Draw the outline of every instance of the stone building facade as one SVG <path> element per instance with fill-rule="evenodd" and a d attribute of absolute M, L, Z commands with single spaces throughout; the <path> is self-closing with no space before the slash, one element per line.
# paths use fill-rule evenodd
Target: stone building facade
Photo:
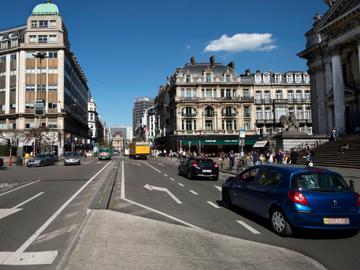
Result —
<path fill-rule="evenodd" d="M 360 127 L 360 2 L 357 0 L 331 0 L 327 1 L 329 8 L 323 16 L 316 14 L 314 18 L 314 22 L 313 26 L 306 34 L 307 41 L 306 45 L 306 49 L 297 55 L 308 60 L 307 62 L 311 79 L 313 122 L 315 134 L 328 134 L 334 126 L 336 127 L 339 133 L 346 134 L 353 133 L 356 127 Z"/>
<path fill-rule="evenodd" d="M 174 74 L 168 78 L 167 84 L 160 87 L 155 101 L 156 117 L 155 121 L 156 131 L 156 137 L 155 144 L 159 147 L 163 147 L 174 150 L 182 148 L 211 153 L 216 153 L 220 151 L 238 150 L 240 129 L 244 129 L 246 136 L 243 146 L 250 148 L 260 136 L 281 131 L 279 119 L 281 115 L 285 115 L 291 112 L 298 113 L 303 120 L 309 107 L 304 105 L 309 103 L 309 77 L 307 73 L 301 72 L 275 73 L 267 72 L 263 73 L 259 72 L 253 73 L 247 71 L 243 74 L 237 76 L 233 61 L 227 65 L 215 62 L 215 58 L 211 57 L 209 63 L 196 63 L 194 57 L 183 68 L 178 68 Z M 303 130 L 311 134 L 311 111 L 307 120 L 302 121 Z"/>
<path fill-rule="evenodd" d="M 54 151 L 59 154 L 74 149 L 76 145 L 85 144 L 89 134 L 87 121 L 89 90 L 86 78 L 79 64 L 71 50 L 66 28 L 57 6 L 50 1 L 46 3 L 37 5 L 28 18 L 26 26 L 0 31 L 0 132 L 3 137 L 10 137 L 16 131 L 25 132 L 31 128 L 45 127 L 49 129 L 48 134 L 53 137 Z M 35 143 L 30 140 L 26 140 L 20 136 L 16 143 L 25 148 L 30 149 Z M 40 108 L 41 114 L 35 112 Z"/>

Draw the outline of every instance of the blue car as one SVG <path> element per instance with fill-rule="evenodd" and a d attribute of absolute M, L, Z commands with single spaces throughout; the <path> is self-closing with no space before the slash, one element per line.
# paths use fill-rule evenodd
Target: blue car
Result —
<path fill-rule="evenodd" d="M 222 200 L 225 205 L 234 205 L 268 219 L 271 223 L 273 230 L 278 234 L 284 236 L 290 236 L 295 228 L 312 229 L 323 229 L 350 230 L 356 233 L 360 228 L 360 195 L 352 190 L 340 174 L 326 169 L 314 168 L 310 167 L 304 168 L 286 165 L 261 165 L 254 166 L 242 172 L 237 176 L 228 178 L 222 186 Z"/>

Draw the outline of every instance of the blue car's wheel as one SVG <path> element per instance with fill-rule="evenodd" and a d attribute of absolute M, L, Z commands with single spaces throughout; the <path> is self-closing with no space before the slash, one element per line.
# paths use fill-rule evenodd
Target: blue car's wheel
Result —
<path fill-rule="evenodd" d="M 224 188 L 222 188 L 222 201 L 225 206 L 226 207 L 228 208 L 232 206 L 231 198 L 229 193 L 228 189 Z"/>
<path fill-rule="evenodd" d="M 271 224 L 274 231 L 278 234 L 282 236 L 288 236 L 292 235 L 292 229 L 285 216 L 281 210 L 277 208 L 275 208 L 271 213 L 270 217 L 271 219 Z"/>

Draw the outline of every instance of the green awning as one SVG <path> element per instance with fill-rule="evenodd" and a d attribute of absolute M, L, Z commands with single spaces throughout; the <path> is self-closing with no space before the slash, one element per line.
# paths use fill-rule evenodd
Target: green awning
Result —
<path fill-rule="evenodd" d="M 181 145 L 188 146 L 189 144 L 192 145 L 199 145 L 199 143 L 202 145 L 220 145 L 218 146 L 225 145 L 239 145 L 239 140 L 237 139 L 213 139 L 197 140 L 191 139 L 193 140 L 180 140 Z M 245 141 L 244 145 L 246 145 L 250 146 L 254 145 L 257 140 L 256 139 L 248 138 L 250 139 L 245 139 Z"/>

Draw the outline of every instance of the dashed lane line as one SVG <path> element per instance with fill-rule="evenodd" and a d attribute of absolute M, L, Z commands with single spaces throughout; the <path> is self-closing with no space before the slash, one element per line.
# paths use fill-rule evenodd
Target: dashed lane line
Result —
<path fill-rule="evenodd" d="M 210 201 L 208 201 L 206 202 L 215 208 L 219 209 L 220 207 L 216 204 Z"/>
<path fill-rule="evenodd" d="M 220 186 L 214 185 L 214 186 L 217 190 L 221 192 L 222 191 L 222 187 Z"/>
<path fill-rule="evenodd" d="M 175 181 L 175 179 L 174 178 L 170 178 L 171 181 Z"/>
<path fill-rule="evenodd" d="M 184 187 L 184 184 L 180 183 L 178 183 L 179 186 Z"/>
<path fill-rule="evenodd" d="M 165 174 L 163 175 L 166 177 L 169 175 Z"/>
<path fill-rule="evenodd" d="M 243 221 L 239 220 L 236 220 L 236 222 L 248 230 L 254 234 L 262 234 L 254 228 Z"/>
<path fill-rule="evenodd" d="M 151 168 L 159 173 L 163 173 L 161 171 L 147 163 L 148 162 L 144 162 L 145 164 Z"/>
<path fill-rule="evenodd" d="M 190 190 L 190 194 L 191 193 L 195 195 L 198 195 L 198 193 L 192 190 Z"/>

